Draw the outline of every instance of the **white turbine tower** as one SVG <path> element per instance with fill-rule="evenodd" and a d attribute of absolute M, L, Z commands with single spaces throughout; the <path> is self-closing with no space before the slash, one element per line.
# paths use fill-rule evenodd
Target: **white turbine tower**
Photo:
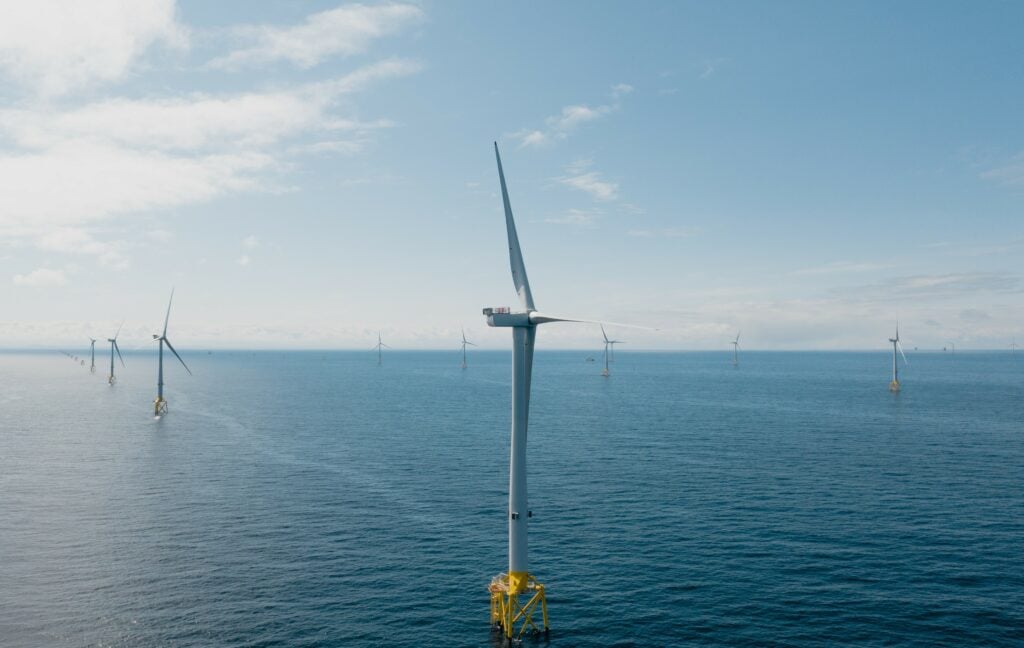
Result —
<path fill-rule="evenodd" d="M 90 372 L 94 374 L 96 369 L 95 364 L 95 345 L 97 340 L 90 337 L 91 347 L 91 361 Z"/>
<path fill-rule="evenodd" d="M 613 359 L 614 345 L 616 344 L 625 343 L 622 341 L 608 339 L 602 324 L 601 329 L 604 340 L 604 352 L 605 366 L 602 374 L 605 378 L 610 376 L 609 365 L 609 361 Z"/>
<path fill-rule="evenodd" d="M 478 346 L 473 343 L 467 340 L 465 334 L 464 329 L 462 329 L 462 359 L 461 368 L 466 370 L 467 366 L 467 362 L 466 349 L 467 345 L 472 346 Z"/>
<path fill-rule="evenodd" d="M 1016 349 L 1017 349 L 1019 345 L 1015 342 L 1015 338 L 1013 338 L 1013 339 L 1010 346 L 1012 355 L 1015 355 Z"/>
<path fill-rule="evenodd" d="M 115 350 L 119 360 L 121 361 L 123 368 L 125 365 L 117 344 L 117 338 L 124 322 L 123 320 L 113 338 L 108 338 L 107 340 L 111 345 L 110 372 L 108 379 L 108 384 L 112 386 L 116 383 L 116 380 L 114 368 L 115 367 L 114 358 Z"/>
<path fill-rule="evenodd" d="M 731 343 L 734 347 L 734 356 L 733 363 L 734 367 L 738 367 L 738 353 L 739 345 L 740 331 L 739 330 L 735 338 Z"/>
<path fill-rule="evenodd" d="M 483 309 L 489 327 L 511 327 L 513 340 L 512 402 L 508 521 L 508 571 L 493 578 L 490 584 L 492 626 L 503 631 L 506 644 L 521 637 L 529 628 L 538 633 L 548 633 L 548 622 L 545 589 L 528 570 L 528 522 L 532 515 L 528 505 L 526 451 L 530 390 L 536 328 L 540 324 L 563 321 L 570 322 L 587 321 L 549 316 L 538 312 L 535 307 L 516 230 L 498 147 L 495 142 L 495 152 L 504 209 L 511 273 L 522 310 L 513 312 L 507 307 Z M 539 606 L 541 613 L 540 625 L 533 618 Z M 526 595 L 526 603 L 520 602 L 520 595 Z"/>
<path fill-rule="evenodd" d="M 888 339 L 893 345 L 893 358 L 892 362 L 893 374 L 892 380 L 889 386 L 890 391 L 895 392 L 900 391 L 901 385 L 898 379 L 898 373 L 897 350 L 902 356 L 905 364 L 909 364 L 903 350 L 899 336 L 898 323 L 897 321 L 895 338 Z"/>
<path fill-rule="evenodd" d="M 173 299 L 174 289 L 172 288 L 162 334 L 153 334 L 153 339 L 159 342 L 158 386 L 158 394 L 154 402 L 154 414 L 158 417 L 167 413 L 167 402 L 163 396 L 163 389 L 164 385 L 163 374 L 163 350 L 165 343 L 168 348 L 181 363 L 190 376 L 191 372 L 180 356 L 176 351 L 167 337 L 167 330 L 171 306 Z"/>

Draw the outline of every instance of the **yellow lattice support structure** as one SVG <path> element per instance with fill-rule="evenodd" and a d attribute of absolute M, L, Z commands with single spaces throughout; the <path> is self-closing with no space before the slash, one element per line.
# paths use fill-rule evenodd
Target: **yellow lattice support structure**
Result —
<path fill-rule="evenodd" d="M 495 576 L 488 587 L 491 597 L 491 624 L 493 629 L 500 631 L 508 641 L 521 639 L 528 631 L 535 635 L 547 635 L 549 630 L 545 591 L 544 585 L 537 582 L 532 575 L 523 572 L 513 574 L 511 579 L 506 572 Z M 540 619 L 535 618 L 539 607 Z"/>

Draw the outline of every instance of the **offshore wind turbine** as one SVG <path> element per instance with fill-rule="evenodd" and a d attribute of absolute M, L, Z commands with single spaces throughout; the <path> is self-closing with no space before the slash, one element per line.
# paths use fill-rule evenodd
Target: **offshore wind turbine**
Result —
<path fill-rule="evenodd" d="M 1015 355 L 1016 349 L 1017 349 L 1019 345 L 1018 346 L 1016 342 L 1014 337 L 1013 339 L 1010 346 L 1012 356 L 1013 355 Z"/>
<path fill-rule="evenodd" d="M 159 342 L 158 386 L 158 394 L 154 402 L 154 413 L 157 417 L 161 416 L 167 412 L 167 403 L 163 396 L 163 389 L 164 385 L 163 374 L 163 350 L 165 343 L 168 348 L 181 363 L 190 376 L 191 372 L 180 356 L 171 344 L 167 336 L 167 331 L 171 306 L 173 299 L 174 289 L 172 288 L 164 323 L 163 332 L 159 335 L 153 333 L 153 339 Z"/>
<path fill-rule="evenodd" d="M 94 374 L 96 369 L 95 364 L 95 345 L 97 340 L 90 337 L 91 347 L 91 361 L 90 372 Z"/>
<path fill-rule="evenodd" d="M 107 340 L 111 345 L 110 372 L 108 379 L 108 384 L 112 386 L 116 383 L 116 380 L 114 366 L 114 355 L 116 350 L 118 359 L 121 361 L 123 368 L 125 366 L 117 344 L 117 338 L 124 322 L 123 320 L 113 338 L 108 338 Z"/>
<path fill-rule="evenodd" d="M 562 321 L 586 321 L 545 315 L 536 310 L 526 271 L 512 211 L 498 147 L 496 141 L 494 146 L 504 210 L 511 275 L 522 309 L 514 312 L 508 307 L 482 309 L 489 326 L 511 328 L 513 341 L 511 436 L 509 480 L 508 533 L 508 570 L 493 578 L 488 588 L 491 596 L 491 627 L 502 631 L 506 645 L 521 637 L 528 630 L 547 635 L 549 631 L 545 589 L 529 571 L 528 554 L 528 522 L 532 515 L 528 502 L 526 462 L 526 448 L 532 366 L 537 325 Z M 541 614 L 540 620 L 533 619 L 539 607 Z M 525 595 L 526 603 L 521 602 L 520 595 Z"/>
<path fill-rule="evenodd" d="M 733 363 L 734 367 L 738 367 L 738 353 L 739 345 L 740 331 L 738 331 L 736 337 L 731 343 L 734 347 L 734 356 Z"/>
<path fill-rule="evenodd" d="M 903 351 L 899 336 L 898 323 L 897 321 L 895 338 L 889 338 L 889 342 L 893 344 L 893 358 L 892 362 L 893 374 L 892 380 L 889 386 L 890 392 L 896 392 L 900 391 L 901 385 L 898 379 L 898 373 L 897 350 L 903 358 L 905 364 L 909 364 Z"/>
<path fill-rule="evenodd" d="M 624 343 L 623 341 L 608 339 L 602 324 L 601 329 L 604 340 L 604 352 L 605 366 L 601 376 L 608 377 L 610 376 L 609 366 L 609 362 L 612 356 L 614 347 L 615 344 Z"/>
<path fill-rule="evenodd" d="M 378 331 L 378 344 L 371 348 L 371 350 L 377 349 L 378 353 L 378 365 L 382 365 L 382 348 L 392 348 L 382 342 L 381 335 Z"/>
<path fill-rule="evenodd" d="M 461 368 L 466 370 L 467 366 L 467 362 L 466 349 L 467 345 L 474 346 L 478 346 L 473 343 L 467 340 L 465 334 L 464 329 L 462 329 L 462 359 Z"/>

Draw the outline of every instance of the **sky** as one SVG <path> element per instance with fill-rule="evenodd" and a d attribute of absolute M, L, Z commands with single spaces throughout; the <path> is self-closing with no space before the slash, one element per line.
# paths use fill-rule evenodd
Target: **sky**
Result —
<path fill-rule="evenodd" d="M 885 349 L 898 319 L 906 348 L 1006 349 L 1024 333 L 1024 7 L 1011 2 L 424 2 L 351 4 L 325 1 L 3 0 L 0 55 L 0 347 L 85 348 L 88 337 L 107 338 L 123 319 L 122 349 L 151 348 L 173 286 L 176 290 L 169 335 L 177 348 L 368 349 L 378 333 L 396 349 L 457 349 L 461 329 L 482 348 L 509 348 L 509 331 L 486 327 L 482 307 L 515 305 L 492 141 L 499 144 L 535 302 L 544 313 L 648 326 L 657 330 L 608 327 L 630 349 L 727 351 L 737 331 L 744 349 Z M 538 348 L 600 349 L 600 330 L 594 325 L 550 324 L 538 334 Z"/>

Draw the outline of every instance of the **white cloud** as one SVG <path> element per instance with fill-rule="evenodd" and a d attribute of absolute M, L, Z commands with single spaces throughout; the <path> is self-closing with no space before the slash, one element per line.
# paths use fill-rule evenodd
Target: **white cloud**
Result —
<path fill-rule="evenodd" d="M 559 178 L 560 183 L 578 190 L 586 192 L 595 200 L 604 202 L 614 200 L 618 197 L 618 184 L 601 180 L 599 173 L 591 171 L 577 175 Z"/>
<path fill-rule="evenodd" d="M 247 249 L 252 249 L 256 248 L 259 244 L 258 238 L 254 235 L 250 235 L 242 239 L 242 246 Z"/>
<path fill-rule="evenodd" d="M 629 236 L 645 238 L 684 238 L 696 235 L 700 231 L 696 228 L 688 227 L 667 227 L 669 228 L 645 229 L 635 229 L 627 231 Z"/>
<path fill-rule="evenodd" d="M 237 263 L 242 266 L 246 266 L 250 264 L 251 258 L 247 255 L 243 255 L 237 259 Z"/>
<path fill-rule="evenodd" d="M 92 235 L 80 228 L 68 227 L 60 227 L 42 233 L 36 241 L 37 247 L 44 250 L 64 253 L 94 255 L 102 265 L 120 269 L 128 268 L 129 261 L 123 254 L 124 243 L 119 241 L 111 242 L 103 242 L 95 240 Z"/>
<path fill-rule="evenodd" d="M 546 219 L 545 222 L 556 224 L 564 224 L 582 226 L 589 226 L 594 224 L 601 213 L 594 210 L 584 210 L 572 208 L 562 215 Z"/>
<path fill-rule="evenodd" d="M 578 104 L 563 107 L 559 113 L 545 119 L 545 128 L 541 129 L 531 128 L 525 128 L 510 135 L 519 141 L 520 148 L 525 147 L 542 147 L 554 141 L 567 139 L 570 134 L 583 124 L 596 121 L 620 109 L 619 99 L 623 96 L 632 92 L 634 88 L 627 84 L 617 84 L 611 88 L 612 99 L 616 100 L 612 104 L 593 106 Z"/>
<path fill-rule="evenodd" d="M 0 110 L 0 132 L 24 149 L 45 149 L 70 142 L 102 142 L 108 145 L 160 150 L 168 152 L 223 148 L 258 148 L 310 131 L 365 133 L 394 125 L 388 120 L 364 121 L 342 118 L 330 113 L 338 99 L 361 89 L 373 81 L 404 76 L 420 70 L 417 63 L 399 59 L 389 59 L 359 69 L 339 78 L 274 92 L 217 96 L 197 93 L 183 97 L 143 100 L 111 99 L 65 110 L 39 108 Z"/>
<path fill-rule="evenodd" d="M 798 270 L 792 273 L 795 275 L 819 275 L 845 273 L 859 273 L 870 272 L 890 268 L 892 264 L 885 264 L 870 262 L 847 262 L 841 261 L 826 264 L 819 266 Z"/>
<path fill-rule="evenodd" d="M 5 190 L 0 193 L 0 233 L 17 236 L 51 232 L 52 228 L 80 226 L 120 215 L 202 202 L 231 191 L 258 189 L 254 173 L 273 166 L 272 157 L 256 152 L 215 154 L 193 157 L 174 156 L 159 152 L 139 151 L 101 144 L 76 142 L 29 154 L 0 154 L 0 177 L 5 178 Z"/>
<path fill-rule="evenodd" d="M 702 80 L 709 78 L 715 74 L 721 66 L 728 62 L 729 58 L 716 58 L 714 59 L 707 59 L 701 63 L 701 71 L 697 77 Z"/>
<path fill-rule="evenodd" d="M 372 130 L 392 125 L 388 120 L 360 121 L 336 115 L 336 102 L 373 81 L 408 74 L 418 69 L 416 63 L 390 58 L 335 79 L 272 92 L 216 96 L 200 94 L 162 99 L 132 100 L 116 98 L 61 110 L 55 107 L 0 110 L 0 135 L 16 146 L 0 152 L 0 173 L 6 187 L 0 194 L 0 236 L 26 239 L 49 250 L 93 254 L 103 263 L 119 268 L 127 264 L 120 244 L 96 242 L 86 230 L 101 221 L 203 202 L 231 193 L 274 190 L 274 177 L 287 167 L 286 157 L 308 153 L 347 152 L 334 137 L 342 131 L 366 141 Z M 301 144 L 280 146 L 298 140 Z"/>
<path fill-rule="evenodd" d="M 311 68 L 331 56 L 349 56 L 365 52 L 373 41 L 398 32 L 423 18 L 423 11 L 413 4 L 393 4 L 372 5 L 352 4 L 310 15 L 302 25 L 288 27 L 279 27 L 266 25 L 237 27 L 234 31 L 238 38 L 252 42 L 252 46 L 236 50 L 211 62 L 210 67 L 230 69 L 279 61 L 287 61 L 301 68 Z"/>
<path fill-rule="evenodd" d="M 59 286 L 68 283 L 64 271 L 45 268 L 39 268 L 25 275 L 18 274 L 13 277 L 13 283 L 18 286 L 41 287 Z"/>
<path fill-rule="evenodd" d="M 1017 187 L 1024 186 L 1024 153 L 1021 153 L 997 167 L 981 173 L 982 178 L 995 181 L 1006 186 Z"/>
<path fill-rule="evenodd" d="M 186 30 L 175 19 L 175 0 L 92 0 L 85 2 L 74 0 L 34 0 L 30 2 L 4 2 L 0 30 L 0 73 L 44 95 L 59 95 L 97 83 L 117 81 L 127 75 L 145 51 L 157 43 L 179 48 L 187 47 L 188 37 Z"/>

